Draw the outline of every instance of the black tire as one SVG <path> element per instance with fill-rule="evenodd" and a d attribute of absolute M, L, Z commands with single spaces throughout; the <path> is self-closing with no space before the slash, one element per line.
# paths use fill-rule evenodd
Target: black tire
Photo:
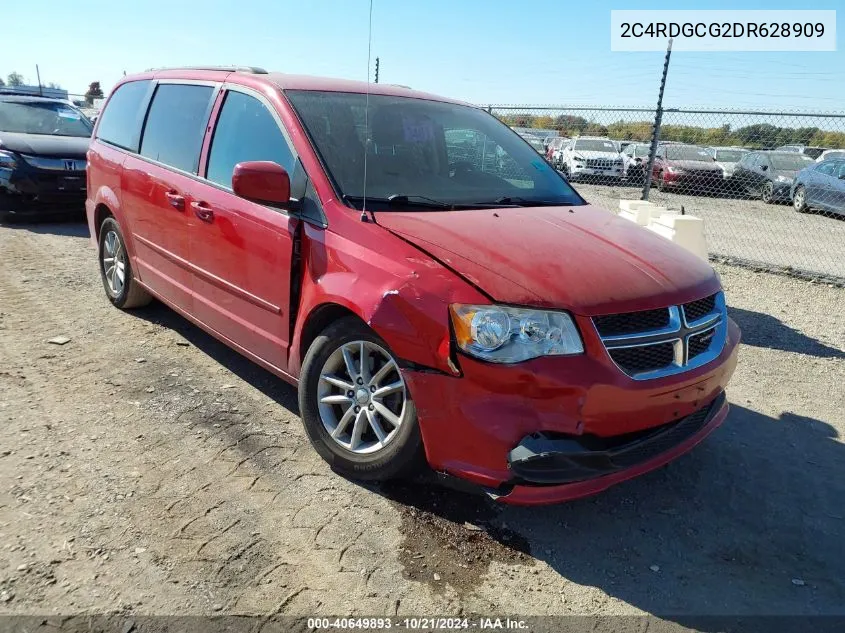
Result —
<path fill-rule="evenodd" d="M 333 470 L 348 478 L 369 481 L 384 481 L 414 476 L 425 464 L 423 445 L 418 425 L 416 412 L 410 390 L 406 391 L 406 418 L 398 428 L 396 435 L 385 447 L 372 454 L 362 455 L 346 449 L 333 440 L 323 424 L 318 405 L 318 391 L 321 371 L 329 357 L 342 345 L 353 341 L 364 340 L 380 346 L 396 359 L 386 343 L 361 321 L 354 317 L 346 317 L 330 325 L 311 343 L 302 365 L 298 394 L 300 412 L 306 432 L 314 448 Z"/>
<path fill-rule="evenodd" d="M 774 199 L 774 188 L 772 182 L 766 182 L 762 187 L 760 193 L 760 197 L 762 201 L 766 204 L 773 204 L 775 200 Z"/>
<path fill-rule="evenodd" d="M 657 187 L 658 191 L 663 192 L 667 190 L 665 181 L 664 172 L 660 171 L 658 174 L 657 183 Z"/>
<path fill-rule="evenodd" d="M 150 303 L 152 297 L 145 289 L 141 287 L 138 281 L 134 278 L 129 257 L 125 254 L 124 275 L 123 285 L 117 293 L 110 287 L 104 262 L 104 253 L 106 246 L 106 239 L 109 234 L 115 234 L 124 253 L 126 253 L 124 237 L 117 221 L 112 217 L 107 217 L 100 226 L 99 236 L 98 260 L 101 278 L 107 297 L 112 304 L 121 309 L 129 309 L 141 307 Z"/>
<path fill-rule="evenodd" d="M 796 189 L 793 198 L 793 208 L 799 213 L 805 213 L 809 210 L 806 201 L 806 191 L 804 185 L 799 185 Z"/>

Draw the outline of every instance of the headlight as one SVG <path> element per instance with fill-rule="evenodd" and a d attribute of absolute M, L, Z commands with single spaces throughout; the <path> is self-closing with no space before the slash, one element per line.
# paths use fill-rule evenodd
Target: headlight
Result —
<path fill-rule="evenodd" d="M 667 166 L 667 171 L 674 174 L 681 174 L 685 173 L 683 169 L 675 167 L 669 166 L 668 168 Z"/>
<path fill-rule="evenodd" d="M 788 183 L 792 182 L 792 179 L 781 175 L 778 175 L 775 180 L 780 183 Z"/>
<path fill-rule="evenodd" d="M 0 169 L 14 170 L 17 166 L 18 162 L 18 157 L 13 153 L 6 151 L 0 150 Z"/>
<path fill-rule="evenodd" d="M 577 156 L 575 156 L 574 159 L 577 162 L 585 162 L 585 159 L 581 157 Z"/>
<path fill-rule="evenodd" d="M 577 329 L 570 316 L 566 312 L 546 311 L 490 305 L 451 304 L 450 312 L 457 342 L 461 350 L 480 359 L 497 363 L 513 363 L 548 355 L 570 355 L 583 353 L 584 349 Z"/>

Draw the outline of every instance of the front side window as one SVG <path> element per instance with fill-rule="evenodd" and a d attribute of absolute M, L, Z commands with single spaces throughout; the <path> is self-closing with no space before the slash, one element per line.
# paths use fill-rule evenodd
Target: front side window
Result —
<path fill-rule="evenodd" d="M 827 175 L 833 175 L 835 164 L 831 162 L 832 163 L 822 163 L 816 168 L 818 172 Z"/>
<path fill-rule="evenodd" d="M 267 108 L 257 99 L 249 95 L 235 91 L 229 91 L 226 97 L 216 125 L 208 160 L 207 179 L 231 189 L 232 175 L 235 167 L 239 162 L 254 161 L 272 161 L 283 167 L 291 174 L 293 169 L 294 156 L 283 135 L 276 120 Z"/>
<path fill-rule="evenodd" d="M 69 104 L 57 101 L 46 101 L 19 99 L 0 100 L 0 131 L 12 133 L 77 137 L 90 137 L 93 127 L 88 119 L 77 109 Z"/>
<path fill-rule="evenodd" d="M 368 112 L 366 94 L 306 91 L 286 91 L 287 96 L 303 123 L 313 144 L 340 192 L 351 205 L 361 208 L 364 191 L 364 159 L 366 146 L 366 197 L 375 203 L 397 196 L 420 201 L 465 207 L 482 206 L 510 199 L 512 204 L 585 204 L 568 183 L 519 136 L 492 116 L 474 107 L 405 97 L 370 95 Z"/>
<path fill-rule="evenodd" d="M 838 163 L 837 169 L 835 173 L 836 177 L 840 179 L 845 179 L 845 162 L 842 162 Z"/>
<path fill-rule="evenodd" d="M 119 86 L 109 99 L 105 108 L 101 114 L 97 130 L 97 138 L 111 144 L 134 152 L 138 150 L 138 142 L 141 123 L 141 110 L 145 104 L 145 97 L 148 91 L 150 82 L 146 80 L 126 83 Z"/>
<path fill-rule="evenodd" d="M 172 84 L 160 84 L 156 90 L 147 118 L 140 150 L 140 155 L 189 173 L 196 173 L 204 134 L 208 118 L 208 111 L 213 90 L 212 86 Z"/>

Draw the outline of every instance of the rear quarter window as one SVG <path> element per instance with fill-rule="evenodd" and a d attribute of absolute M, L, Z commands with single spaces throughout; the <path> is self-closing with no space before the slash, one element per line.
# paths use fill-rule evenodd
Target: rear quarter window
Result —
<path fill-rule="evenodd" d="M 96 135 L 99 140 L 137 153 L 143 114 L 142 110 L 146 102 L 146 97 L 150 84 L 149 79 L 122 84 L 112 95 L 100 117 Z"/>

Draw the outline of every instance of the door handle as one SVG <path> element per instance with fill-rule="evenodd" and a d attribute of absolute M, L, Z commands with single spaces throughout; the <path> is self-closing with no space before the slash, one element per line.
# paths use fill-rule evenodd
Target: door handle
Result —
<path fill-rule="evenodd" d="M 211 208 L 206 202 L 195 202 L 191 202 L 191 206 L 196 216 L 201 220 L 208 223 L 213 222 L 214 216 L 213 210 Z"/>
<path fill-rule="evenodd" d="M 175 191 L 172 190 L 165 192 L 165 196 L 172 207 L 178 210 L 184 210 L 185 200 L 183 196 L 179 194 Z"/>

